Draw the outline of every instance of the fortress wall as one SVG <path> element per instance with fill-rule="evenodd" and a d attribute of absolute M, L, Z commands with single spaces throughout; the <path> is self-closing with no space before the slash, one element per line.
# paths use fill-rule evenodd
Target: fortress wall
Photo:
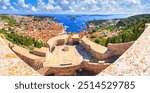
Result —
<path fill-rule="evenodd" d="M 105 53 L 100 53 L 97 51 L 94 50 L 96 49 L 92 49 L 90 45 L 86 44 L 85 41 L 81 40 L 80 45 L 82 45 L 86 50 L 87 51 L 94 57 L 99 59 L 102 60 L 106 58 L 108 58 L 115 55 L 114 54 L 113 52 Z"/>
<path fill-rule="evenodd" d="M 85 42 L 81 41 L 80 44 L 82 46 L 87 50 L 85 51 L 91 52 L 91 49 L 89 44 L 88 46 Z"/>
<path fill-rule="evenodd" d="M 40 57 L 46 57 L 47 53 L 49 52 L 49 48 L 47 47 L 41 47 L 43 48 L 38 49 L 40 48 L 35 48 L 32 52 L 32 54 L 36 55 Z"/>
<path fill-rule="evenodd" d="M 45 52 L 35 51 L 37 50 L 33 51 L 33 54 L 41 57 L 46 57 L 46 53 Z"/>
<path fill-rule="evenodd" d="M 109 64 L 101 63 L 102 64 L 98 63 L 92 64 L 94 63 L 91 64 L 87 62 L 84 62 L 78 65 L 66 67 L 51 67 L 40 69 L 44 71 L 38 71 L 43 73 L 40 74 L 47 75 L 57 75 L 55 76 L 60 75 L 75 75 L 77 70 L 81 68 L 84 68 L 97 74 L 104 70 L 105 68 L 109 66 Z"/>
<path fill-rule="evenodd" d="M 126 50 L 130 48 L 130 45 L 131 47 L 134 42 L 127 42 L 129 43 L 125 43 L 113 44 L 108 44 L 108 46 L 107 46 L 109 50 L 112 50 L 113 51 L 115 55 L 122 55 Z"/>
<path fill-rule="evenodd" d="M 35 59 L 33 59 L 21 54 L 22 53 L 19 53 L 14 50 L 11 50 L 19 57 L 30 66 L 36 70 L 36 68 L 44 62 L 46 61 L 45 58 Z"/>
<path fill-rule="evenodd" d="M 66 44 L 68 40 L 68 35 L 62 35 L 54 37 L 49 40 L 48 40 L 47 44 L 49 47 L 49 51 L 52 52 L 53 52 L 53 51 L 55 48 L 57 46 Z"/>
<path fill-rule="evenodd" d="M 57 41 L 56 39 L 57 45 L 58 46 L 66 44 L 68 39 L 58 39 Z"/>
<path fill-rule="evenodd" d="M 82 45 L 92 56 L 101 60 L 111 57 L 115 55 L 122 55 L 129 47 L 130 49 L 130 47 L 134 42 L 123 43 L 113 44 L 108 44 L 107 49 L 108 47 L 107 51 L 103 52 L 105 53 L 100 53 L 99 51 L 95 51 L 97 50 L 93 48 L 90 46 L 90 44 L 83 40 L 81 40 L 80 45 Z M 100 44 L 99 47 L 96 48 L 101 48 L 101 46 Z"/>
<path fill-rule="evenodd" d="M 99 73 L 109 66 L 111 64 L 103 63 L 91 63 L 85 62 L 83 66 L 82 64 L 83 68 L 87 68 L 86 69 L 93 72 L 97 74 Z"/>
<path fill-rule="evenodd" d="M 73 44 L 79 44 L 80 39 L 78 34 L 74 34 L 72 37 Z"/>
<path fill-rule="evenodd" d="M 114 56 L 114 52 L 112 51 L 108 53 L 100 53 L 91 48 L 90 53 L 92 56 L 101 60 L 108 58 L 112 56 Z"/>
<path fill-rule="evenodd" d="M 50 49 L 50 53 L 51 51 L 52 53 L 55 48 L 57 44 L 57 41 L 52 41 L 52 44 L 49 44 L 50 48 L 49 46 Z"/>

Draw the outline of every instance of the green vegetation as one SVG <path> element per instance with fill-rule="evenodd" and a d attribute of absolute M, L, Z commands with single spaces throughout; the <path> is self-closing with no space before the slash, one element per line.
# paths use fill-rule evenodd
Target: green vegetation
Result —
<path fill-rule="evenodd" d="M 45 43 L 44 43 L 33 38 L 22 36 L 17 35 L 15 34 L 10 33 L 6 35 L 8 36 L 6 38 L 12 42 L 18 45 L 26 46 L 26 47 L 30 48 L 30 49 L 34 47 L 38 48 L 42 48 L 40 47 L 45 46 Z"/>
<path fill-rule="evenodd" d="M 120 27 L 122 31 L 116 36 L 109 38 L 108 37 L 105 41 L 105 38 L 99 38 L 94 41 L 95 42 L 99 44 L 101 44 L 107 46 L 108 43 L 123 43 L 137 40 L 137 39 L 143 32 L 145 28 L 145 24 L 148 23 L 150 23 L 150 14 L 141 14 L 143 15 L 138 15 L 132 16 L 128 18 L 120 19 L 121 20 L 117 23 L 116 27 L 114 27 L 108 26 L 109 29 L 114 29 L 119 28 L 120 30 Z"/>
<path fill-rule="evenodd" d="M 102 27 L 102 28 L 107 30 L 110 31 L 115 31 L 119 29 L 119 28 L 114 25 L 110 25 L 106 26 Z"/>
<path fill-rule="evenodd" d="M 87 24 L 99 25 L 109 20 L 92 20 L 90 21 L 89 21 L 85 24 L 89 25 Z"/>
<path fill-rule="evenodd" d="M 103 26 L 99 28 L 97 28 L 94 30 L 88 33 L 91 34 L 92 34 L 96 32 L 101 32 L 105 30 L 106 31 L 113 31 L 122 30 L 120 28 L 114 25 L 106 25 L 108 26 Z"/>
<path fill-rule="evenodd" d="M 0 15 L 0 20 L 6 21 L 8 26 L 14 26 L 18 25 L 14 19 L 6 15 Z"/>
<path fill-rule="evenodd" d="M 6 38 L 10 41 L 15 44 L 20 45 L 27 48 L 32 50 L 33 49 L 35 48 L 33 47 L 40 48 L 42 47 L 45 46 L 45 43 L 41 41 L 37 40 L 36 39 L 24 36 L 17 35 L 12 33 L 8 31 L 2 30 L 0 30 L 0 33 L 4 34 Z"/>
<path fill-rule="evenodd" d="M 105 38 L 96 38 L 94 41 L 95 43 L 100 44 L 104 46 L 106 46 L 105 43 L 106 45 L 106 40 L 108 39 Z"/>
<path fill-rule="evenodd" d="M 7 34 L 7 31 L 0 29 L 0 33 L 5 34 Z"/>

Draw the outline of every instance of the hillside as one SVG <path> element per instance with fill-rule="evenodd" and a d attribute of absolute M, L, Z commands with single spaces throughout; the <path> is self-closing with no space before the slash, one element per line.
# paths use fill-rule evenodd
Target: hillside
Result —
<path fill-rule="evenodd" d="M 148 23 L 150 23 L 150 14 L 143 14 L 139 15 L 135 15 L 127 18 L 120 19 L 117 23 L 112 26 L 113 25 L 108 24 L 99 28 L 97 28 L 91 32 L 88 33 L 92 36 L 92 34 L 99 32 L 103 32 L 104 29 L 105 30 L 114 32 L 117 31 L 120 33 L 115 32 L 117 33 L 113 36 L 111 37 L 107 36 L 109 37 L 94 37 L 93 41 L 99 44 L 101 44 L 107 46 L 108 43 L 122 43 L 126 42 L 135 41 L 143 32 L 145 28 L 145 24 Z M 105 23 L 101 23 L 101 21 L 99 24 L 103 24 Z M 97 22 L 95 23 L 98 24 Z M 105 28 L 108 27 L 110 28 Z M 93 38 L 93 37 L 89 37 L 92 38 Z M 102 28 L 103 30 L 101 30 Z M 113 30 L 110 30 L 111 29 Z"/>
<path fill-rule="evenodd" d="M 64 27 L 59 23 L 52 21 L 48 18 L 46 17 L 28 16 L 9 15 L 8 15 L 0 15 L 0 36 L 7 38 L 10 41 L 15 44 L 20 45 L 26 48 L 33 49 L 34 47 L 39 48 L 43 46 L 45 46 L 45 42 L 51 38 L 55 36 L 59 35 L 59 34 L 64 32 Z"/>

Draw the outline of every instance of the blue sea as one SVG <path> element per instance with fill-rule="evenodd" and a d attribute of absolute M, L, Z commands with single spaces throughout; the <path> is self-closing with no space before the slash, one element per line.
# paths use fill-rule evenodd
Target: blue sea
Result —
<path fill-rule="evenodd" d="M 63 24 L 66 28 L 66 32 L 75 32 L 77 33 L 87 29 L 86 22 L 90 21 L 91 20 L 95 20 L 110 19 L 121 18 L 125 18 L 129 16 L 129 14 L 115 14 L 101 15 L 97 15 L 95 14 L 91 15 L 87 14 L 89 15 L 83 14 L 75 14 L 77 15 L 73 14 L 36 14 L 38 15 L 34 14 L 37 16 L 53 16 L 56 18 L 52 21 L 55 21 Z"/>

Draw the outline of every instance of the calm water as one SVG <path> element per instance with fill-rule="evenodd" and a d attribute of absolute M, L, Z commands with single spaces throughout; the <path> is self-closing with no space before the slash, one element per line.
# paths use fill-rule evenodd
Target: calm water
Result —
<path fill-rule="evenodd" d="M 39 14 L 35 16 L 53 16 L 55 17 L 54 21 L 61 23 L 65 26 L 67 27 L 66 32 L 79 32 L 83 30 L 87 29 L 87 27 L 85 23 L 88 21 L 93 20 L 108 19 L 120 18 L 124 18 L 130 16 L 127 14 L 117 14 L 101 15 L 82 15 L 84 14 L 80 15 L 76 15 L 70 14 L 71 15 L 67 14 Z"/>

